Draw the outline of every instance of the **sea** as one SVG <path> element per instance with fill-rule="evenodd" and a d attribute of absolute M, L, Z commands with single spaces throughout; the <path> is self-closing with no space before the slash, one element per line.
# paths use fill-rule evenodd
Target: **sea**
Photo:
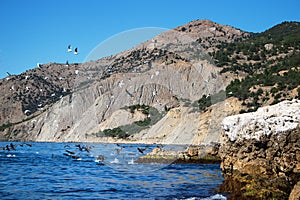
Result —
<path fill-rule="evenodd" d="M 152 151 L 153 148 L 178 149 L 183 148 L 178 146 L 165 146 L 133 144 L 112 144 L 78 143 L 54 143 L 32 142 L 23 143 L 19 142 L 0 142 L 0 199 L 28 199 L 32 200 L 37 199 L 150 199 L 168 199 L 177 200 L 181 199 L 200 200 L 226 200 L 226 195 L 214 192 L 223 181 L 219 164 L 173 164 L 172 161 L 164 163 L 138 163 L 137 159 Z"/>

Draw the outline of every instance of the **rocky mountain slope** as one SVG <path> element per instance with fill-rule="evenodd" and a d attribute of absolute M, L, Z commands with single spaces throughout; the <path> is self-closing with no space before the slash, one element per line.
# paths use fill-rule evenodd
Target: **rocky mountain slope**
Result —
<path fill-rule="evenodd" d="M 112 142 L 121 141 L 128 142 L 175 143 L 202 144 L 221 141 L 220 128 L 222 119 L 226 116 L 257 109 L 258 107 L 289 98 L 297 97 L 298 82 L 285 83 L 285 87 L 275 82 L 260 83 L 267 69 L 269 79 L 276 76 L 279 80 L 298 76 L 299 39 L 297 36 L 299 28 L 299 23 L 284 23 L 261 34 L 248 33 L 232 27 L 222 25 L 206 20 L 197 20 L 166 32 L 127 51 L 95 61 L 79 64 L 72 64 L 68 66 L 64 64 L 50 63 L 16 76 L 10 76 L 0 81 L 0 88 L 2 92 L 0 121 L 1 139 L 6 140 L 65 141 L 88 141 L 99 142 L 103 141 Z M 282 39 L 277 37 L 278 33 L 286 25 L 292 30 Z M 280 44 L 279 40 L 285 41 Z"/>

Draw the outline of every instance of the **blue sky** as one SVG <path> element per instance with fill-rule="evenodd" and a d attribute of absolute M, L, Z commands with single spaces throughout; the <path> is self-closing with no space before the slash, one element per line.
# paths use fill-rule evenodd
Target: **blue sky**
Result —
<path fill-rule="evenodd" d="M 215 22 L 222 24 L 230 25 L 243 30 L 253 32 L 261 32 L 275 25 L 284 21 L 300 21 L 300 0 L 287 0 L 283 1 L 277 0 L 270 1 L 258 0 L 245 1 L 237 0 L 230 1 L 218 0 L 213 1 L 191 0 L 153 0 L 149 1 L 137 0 L 103 0 L 26 0 L 22 1 L 18 0 L 0 0 L 0 78 L 6 77 L 6 71 L 15 74 L 19 74 L 29 69 L 36 67 L 36 63 L 43 63 L 54 62 L 65 63 L 67 59 L 70 62 L 80 62 L 84 61 L 87 55 L 100 43 L 116 34 L 133 29 L 146 27 L 173 28 L 197 19 L 209 19 Z M 80 54 L 76 55 L 66 53 L 66 48 L 69 43 L 74 47 L 78 47 Z"/>

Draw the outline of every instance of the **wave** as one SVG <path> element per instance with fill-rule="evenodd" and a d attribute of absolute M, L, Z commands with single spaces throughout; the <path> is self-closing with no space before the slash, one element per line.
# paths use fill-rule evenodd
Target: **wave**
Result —
<path fill-rule="evenodd" d="M 228 199 L 224 196 L 220 194 L 215 194 L 215 195 L 208 197 L 203 198 L 197 197 L 192 197 L 180 199 L 177 200 L 226 200 Z"/>

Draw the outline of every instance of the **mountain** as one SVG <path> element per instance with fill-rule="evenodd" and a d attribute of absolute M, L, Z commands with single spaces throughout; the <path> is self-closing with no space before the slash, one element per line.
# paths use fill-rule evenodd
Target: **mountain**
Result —
<path fill-rule="evenodd" d="M 298 96 L 299 57 L 299 22 L 284 22 L 262 33 L 257 34 L 245 32 L 230 26 L 221 25 L 208 20 L 196 20 L 168 31 L 127 51 L 95 61 L 79 64 L 72 64 L 68 66 L 64 64 L 50 63 L 18 75 L 10 76 L 0 81 L 0 89 L 3 95 L 0 100 L 1 104 L 0 127 L 2 140 L 65 141 L 88 141 L 162 143 L 204 144 L 221 141 L 220 130 L 220 123 L 225 116 L 255 110 L 261 106 L 267 105 Z"/>

